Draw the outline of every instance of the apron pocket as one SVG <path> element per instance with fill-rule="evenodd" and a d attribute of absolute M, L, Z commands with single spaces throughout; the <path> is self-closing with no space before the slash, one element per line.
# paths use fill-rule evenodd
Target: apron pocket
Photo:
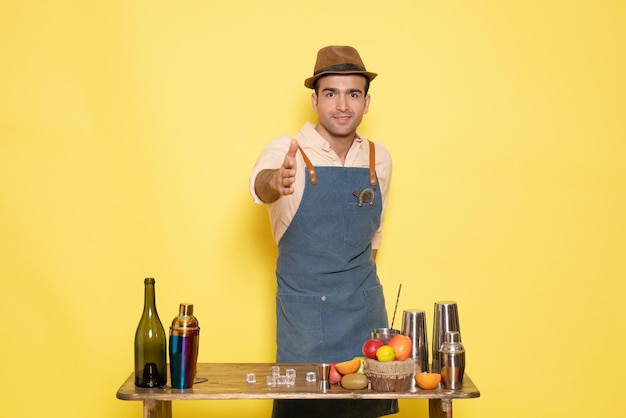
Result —
<path fill-rule="evenodd" d="M 367 204 L 360 206 L 355 203 L 349 203 L 344 216 L 343 228 L 344 232 L 344 242 L 349 245 L 356 248 L 365 248 L 369 245 L 374 234 L 378 229 L 380 225 L 380 211 L 378 207 Z"/>
<path fill-rule="evenodd" d="M 368 324 L 371 329 L 384 327 L 388 327 L 388 320 L 383 290 L 382 285 L 371 287 L 364 290 L 365 297 L 368 305 Z"/>
<path fill-rule="evenodd" d="M 277 341 L 279 356 L 279 361 L 284 362 L 298 361 L 297 357 L 306 353 L 322 343 L 322 301 L 319 296 L 300 295 L 281 292 L 277 292 L 276 301 L 277 329 Z"/>

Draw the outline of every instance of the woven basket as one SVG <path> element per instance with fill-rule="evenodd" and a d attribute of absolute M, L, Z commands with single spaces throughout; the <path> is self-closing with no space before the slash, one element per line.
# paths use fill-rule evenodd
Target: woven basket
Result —
<path fill-rule="evenodd" d="M 415 365 L 414 359 L 410 358 L 403 361 L 380 362 L 372 359 L 366 359 L 364 367 L 365 373 L 370 380 L 372 389 L 381 392 L 399 392 L 408 391 L 411 387 Z"/>

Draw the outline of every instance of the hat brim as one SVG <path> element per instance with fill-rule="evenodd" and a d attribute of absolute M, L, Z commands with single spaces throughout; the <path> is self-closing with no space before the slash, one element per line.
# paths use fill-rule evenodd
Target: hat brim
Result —
<path fill-rule="evenodd" d="M 315 81 L 321 77 L 328 75 L 362 75 L 369 79 L 370 83 L 379 74 L 365 71 L 357 71 L 351 70 L 349 71 L 333 71 L 323 72 L 312 77 L 306 79 L 304 82 L 305 87 L 312 89 L 314 89 Z"/>

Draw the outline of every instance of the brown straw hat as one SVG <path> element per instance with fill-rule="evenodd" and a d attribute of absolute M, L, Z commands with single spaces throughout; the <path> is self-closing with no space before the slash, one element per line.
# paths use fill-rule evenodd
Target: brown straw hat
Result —
<path fill-rule="evenodd" d="M 314 89 L 315 82 L 320 76 L 331 74 L 361 74 L 368 78 L 371 82 L 378 74 L 366 71 L 365 67 L 356 49 L 349 46 L 327 46 L 318 51 L 317 59 L 314 70 L 313 76 L 305 80 L 304 85 L 308 88 Z"/>

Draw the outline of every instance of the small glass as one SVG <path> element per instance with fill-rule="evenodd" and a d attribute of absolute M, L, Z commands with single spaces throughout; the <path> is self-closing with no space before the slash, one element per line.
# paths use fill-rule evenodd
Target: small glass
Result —
<path fill-rule="evenodd" d="M 306 381 L 309 382 L 316 382 L 316 373 L 314 372 L 307 372 L 306 377 Z"/>
<path fill-rule="evenodd" d="M 256 377 L 254 373 L 247 373 L 246 376 L 246 382 L 249 383 L 256 383 Z"/>
<path fill-rule="evenodd" d="M 276 376 L 272 375 L 268 375 L 267 377 L 266 375 L 266 381 L 268 386 L 276 386 Z"/>
<path fill-rule="evenodd" d="M 273 377 L 274 376 L 279 376 L 280 374 L 280 366 L 272 366 L 271 368 Z"/>
<path fill-rule="evenodd" d="M 289 375 L 284 376 L 286 377 L 286 384 L 289 385 L 293 385 L 295 384 L 295 380 L 296 378 L 295 374 L 291 375 L 287 374 Z"/>
<path fill-rule="evenodd" d="M 286 376 L 294 376 L 295 378 L 296 374 L 296 370 L 294 369 L 286 369 Z"/>

